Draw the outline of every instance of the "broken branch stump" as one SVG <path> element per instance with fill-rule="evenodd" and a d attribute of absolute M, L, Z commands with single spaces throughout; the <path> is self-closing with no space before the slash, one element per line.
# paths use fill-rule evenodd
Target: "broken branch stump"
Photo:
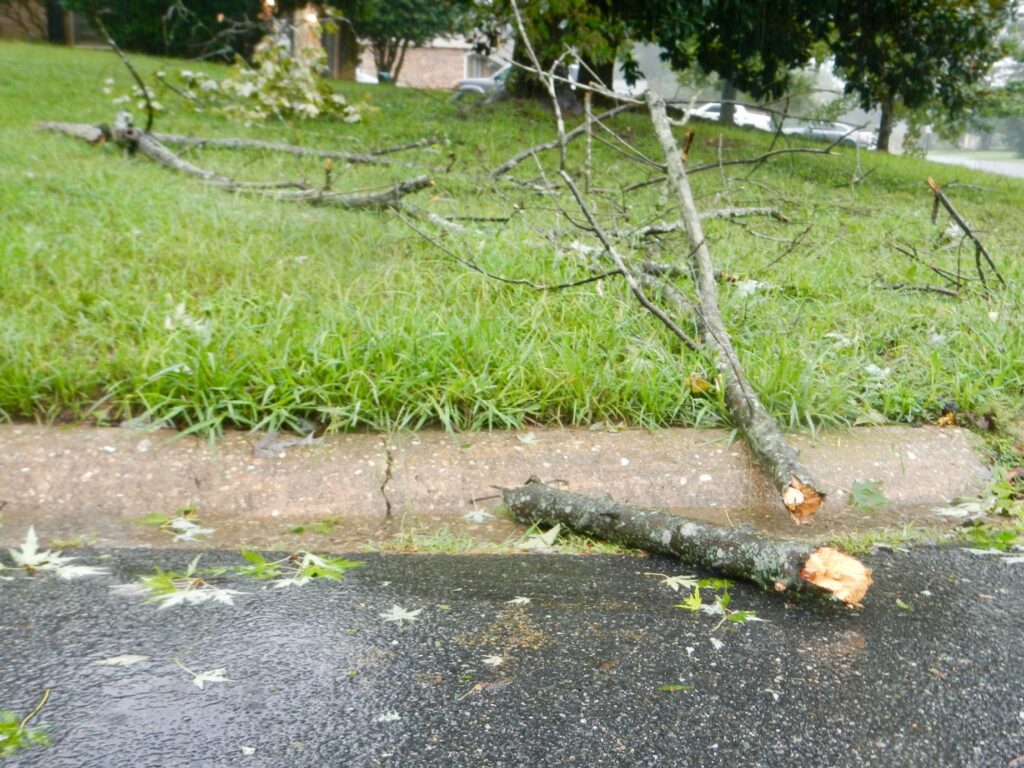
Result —
<path fill-rule="evenodd" d="M 871 571 L 858 560 L 832 548 L 771 537 L 748 528 L 728 528 L 671 514 L 665 510 L 641 508 L 613 501 L 554 489 L 532 479 L 524 486 L 502 491 L 503 503 L 519 521 L 529 524 L 541 522 L 559 523 L 582 534 L 654 553 L 670 555 L 721 574 L 754 582 L 766 589 L 781 591 L 793 589 L 823 592 L 849 605 L 858 605 L 872 583 Z"/>

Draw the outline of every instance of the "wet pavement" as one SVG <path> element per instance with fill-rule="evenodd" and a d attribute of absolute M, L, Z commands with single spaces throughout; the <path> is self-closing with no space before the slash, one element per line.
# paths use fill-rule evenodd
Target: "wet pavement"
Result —
<path fill-rule="evenodd" d="M 1017 158 L 1013 159 L 998 160 L 984 159 L 956 153 L 945 154 L 941 153 L 929 153 L 926 158 L 930 161 L 945 164 L 957 165 L 984 172 L 1011 177 L 1024 178 L 1024 159 Z"/>
<path fill-rule="evenodd" d="M 0 583 L 0 707 L 27 712 L 48 686 L 53 694 L 36 722 L 48 725 L 54 745 L 21 753 L 4 764 L 14 767 L 78 768 L 132 766 L 730 766 L 1005 766 L 1024 752 L 1024 567 L 954 549 L 922 548 L 909 553 L 883 552 L 868 556 L 877 582 L 859 611 L 805 596 L 770 594 L 739 583 L 732 588 L 731 609 L 754 610 L 764 621 L 716 627 L 720 618 L 674 608 L 681 596 L 647 573 L 690 574 L 691 568 L 660 558 L 537 555 L 464 557 L 355 555 L 366 563 L 342 580 L 274 590 L 237 576 L 225 584 L 239 591 L 232 606 L 212 603 L 163 609 L 110 589 L 159 567 L 183 570 L 195 553 L 163 550 L 79 550 L 80 562 L 103 565 L 111 574 L 65 582 L 45 573 Z M 223 669 L 232 682 L 209 682 L 200 690 L 174 659 L 195 672 Z M 381 616 L 395 607 L 420 613 L 402 626 Z M 206 552 L 202 564 L 242 562 L 236 553 Z M 128 654 L 148 657 L 127 667 L 97 663 Z"/>

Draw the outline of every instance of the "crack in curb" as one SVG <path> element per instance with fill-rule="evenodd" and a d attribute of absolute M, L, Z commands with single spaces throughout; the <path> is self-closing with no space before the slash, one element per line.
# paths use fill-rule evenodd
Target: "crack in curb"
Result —
<path fill-rule="evenodd" d="M 390 443 L 390 437 L 386 437 L 383 442 L 383 446 L 386 454 L 386 464 L 384 477 L 379 487 L 380 491 L 385 503 L 385 516 L 390 518 L 392 511 L 392 503 L 387 492 L 387 486 L 393 475 L 393 467 L 395 458 L 394 454 L 393 447 Z"/>

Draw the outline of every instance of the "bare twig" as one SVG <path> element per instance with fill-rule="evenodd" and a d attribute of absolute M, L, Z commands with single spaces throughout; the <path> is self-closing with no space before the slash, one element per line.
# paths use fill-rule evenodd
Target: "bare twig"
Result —
<path fill-rule="evenodd" d="M 458 263 L 491 279 L 507 284 L 527 287 L 537 291 L 557 291 L 589 284 L 611 277 L 618 276 L 621 272 L 617 269 L 608 271 L 582 279 L 558 284 L 540 284 L 524 278 L 509 278 L 489 271 L 483 268 L 473 260 L 462 257 L 416 226 L 405 216 L 401 212 L 404 207 L 393 206 L 392 209 L 405 224 L 422 238 L 443 252 L 450 258 Z"/>
<path fill-rule="evenodd" d="M 949 200 L 942 190 L 940 185 L 930 176 L 927 181 L 935 197 L 935 205 L 941 204 L 965 234 L 975 244 L 975 253 L 976 269 L 982 284 L 987 285 L 983 267 L 981 262 L 982 256 L 1001 285 L 1005 286 L 1006 284 L 987 249 Z M 935 217 L 933 211 L 933 222 Z"/>
<path fill-rule="evenodd" d="M 147 134 L 151 131 L 154 121 L 155 113 L 148 88 L 127 56 L 111 36 L 98 13 L 93 13 L 90 19 L 95 28 L 105 39 L 124 64 L 140 89 L 145 100 L 147 112 L 147 121 L 144 129 Z"/>
<path fill-rule="evenodd" d="M 960 299 L 964 298 L 961 294 L 949 289 L 936 286 L 904 284 L 879 284 L 877 287 L 888 290 L 901 291 L 926 292 L 939 294 L 953 298 Z"/>
<path fill-rule="evenodd" d="M 582 212 L 587 219 L 592 229 L 604 247 L 607 255 L 625 279 L 630 289 L 639 302 L 692 350 L 697 350 L 701 347 L 693 338 L 679 327 L 677 323 L 647 297 L 637 277 L 616 250 L 610 239 L 593 216 L 584 198 L 568 173 L 562 169 L 560 175 L 574 196 Z"/>
<path fill-rule="evenodd" d="M 544 142 L 519 153 L 491 171 L 489 176 L 496 178 L 505 174 L 526 160 L 543 152 L 560 146 L 560 141 L 557 139 L 552 141 Z M 619 105 L 594 117 L 594 121 L 603 121 L 635 107 L 635 103 Z M 567 143 L 585 134 L 586 130 L 586 122 L 564 134 Z"/>
<path fill-rule="evenodd" d="M 718 170 L 724 166 L 759 164 L 773 157 L 790 154 L 808 154 L 833 155 L 831 151 L 835 145 L 823 148 L 808 148 L 800 147 L 775 150 L 763 154 L 757 157 L 722 161 L 694 167 L 686 170 L 688 175 L 711 170 Z M 623 192 L 627 192 L 665 182 L 667 177 L 661 176 L 632 184 L 624 188 Z"/>
<path fill-rule="evenodd" d="M 389 161 L 380 158 L 378 154 L 385 154 L 393 150 L 372 151 L 364 153 L 355 153 L 294 145 L 253 139 L 233 138 L 208 138 L 162 133 L 154 133 L 154 138 L 166 145 L 170 145 L 217 149 L 247 149 L 276 152 L 300 156 L 308 156 L 329 159 L 335 159 L 354 164 L 385 164 Z"/>

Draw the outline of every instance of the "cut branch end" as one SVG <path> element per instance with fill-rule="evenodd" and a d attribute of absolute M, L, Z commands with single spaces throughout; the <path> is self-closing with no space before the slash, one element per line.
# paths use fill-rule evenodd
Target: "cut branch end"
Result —
<path fill-rule="evenodd" d="M 795 523 L 801 525 L 811 525 L 813 517 L 824 502 L 825 494 L 793 477 L 783 493 L 783 502 Z"/>
<path fill-rule="evenodd" d="M 860 606 L 860 602 L 873 582 L 872 571 L 856 559 L 829 547 L 821 547 L 813 552 L 807 559 L 799 574 L 802 579 L 831 594 L 834 598 L 852 606 Z"/>

